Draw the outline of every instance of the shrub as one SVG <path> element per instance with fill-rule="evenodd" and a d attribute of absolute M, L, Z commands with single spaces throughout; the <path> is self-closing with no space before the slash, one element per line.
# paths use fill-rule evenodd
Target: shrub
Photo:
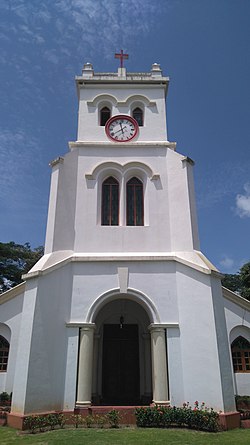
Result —
<path fill-rule="evenodd" d="M 38 416 L 36 417 L 37 423 L 37 425 L 40 431 L 40 432 L 44 432 L 46 427 L 49 425 L 47 418 L 49 416 Z"/>
<path fill-rule="evenodd" d="M 238 410 L 245 409 L 250 410 L 250 396 L 245 395 L 241 396 L 237 395 L 235 396 L 236 406 Z"/>
<path fill-rule="evenodd" d="M 203 402 L 200 406 L 198 401 L 196 401 L 193 409 L 188 403 L 184 403 L 182 407 L 159 406 L 151 407 L 146 407 L 136 408 L 135 412 L 137 425 L 139 427 L 147 427 L 166 428 L 171 426 L 186 427 L 188 428 L 206 431 L 218 431 L 219 427 L 218 421 L 220 415 L 211 408 L 207 408 Z"/>
<path fill-rule="evenodd" d="M 2 392 L 0 395 L 0 404 L 5 404 L 6 402 L 9 403 L 11 402 L 11 394 L 9 394 L 6 392 Z"/>
<path fill-rule="evenodd" d="M 84 417 L 83 420 L 86 425 L 87 428 L 89 428 L 93 425 L 94 421 L 94 417 L 92 415 L 88 415 Z"/>
<path fill-rule="evenodd" d="M 25 429 L 31 430 L 30 431 L 33 433 L 35 433 L 35 430 L 39 427 L 38 420 L 38 416 L 28 416 L 24 419 L 24 423 Z"/>
<path fill-rule="evenodd" d="M 54 430 L 55 426 L 59 425 L 58 424 L 58 415 L 56 414 L 48 414 L 45 419 L 46 426 L 49 426 L 51 430 Z"/>
<path fill-rule="evenodd" d="M 94 416 L 94 420 L 93 422 L 95 423 L 97 427 L 102 428 L 104 427 L 105 423 L 107 423 L 107 416 L 103 415 L 96 415 Z"/>
<path fill-rule="evenodd" d="M 119 422 L 121 418 L 120 413 L 116 410 L 112 410 L 107 413 L 107 419 L 109 423 L 111 428 L 118 428 L 119 426 Z"/>
<path fill-rule="evenodd" d="M 77 428 L 84 423 L 84 418 L 79 414 L 73 414 L 71 417 L 72 423 L 74 424 L 75 428 Z"/>
<path fill-rule="evenodd" d="M 27 416 L 24 420 L 24 427 L 29 430 L 33 433 L 35 433 L 39 428 L 40 432 L 42 432 L 46 430 L 44 429 L 50 428 L 52 431 L 57 425 L 61 428 L 63 428 L 65 424 L 65 416 L 61 413 L 50 413 L 50 414 L 43 416 L 44 415 L 38 416 Z"/>
<path fill-rule="evenodd" d="M 1 412 L 0 410 L 0 415 L 1 425 L 4 426 L 7 424 L 7 414 L 6 410 L 2 410 Z"/>
<path fill-rule="evenodd" d="M 57 422 L 59 426 L 59 427 L 63 429 L 65 425 L 66 421 L 65 415 L 62 413 L 58 413 L 56 414 L 57 418 Z"/>

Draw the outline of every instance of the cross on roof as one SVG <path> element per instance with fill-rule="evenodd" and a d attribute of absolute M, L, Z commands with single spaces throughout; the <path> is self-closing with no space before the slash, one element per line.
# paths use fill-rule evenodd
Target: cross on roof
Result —
<path fill-rule="evenodd" d="M 115 53 L 115 58 L 121 59 L 120 60 L 120 68 L 123 68 L 123 61 L 124 59 L 128 59 L 129 57 L 129 55 L 128 54 L 124 54 L 122 49 L 120 53 Z"/>

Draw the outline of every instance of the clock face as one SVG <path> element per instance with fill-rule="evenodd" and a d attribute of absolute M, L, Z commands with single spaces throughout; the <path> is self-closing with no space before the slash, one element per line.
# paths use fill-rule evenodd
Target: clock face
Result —
<path fill-rule="evenodd" d="M 126 142 L 130 141 L 137 135 L 138 131 L 138 124 L 135 119 L 129 116 L 123 115 L 118 115 L 110 118 L 107 122 L 105 126 L 105 130 L 108 137 L 112 140 L 118 142 Z"/>

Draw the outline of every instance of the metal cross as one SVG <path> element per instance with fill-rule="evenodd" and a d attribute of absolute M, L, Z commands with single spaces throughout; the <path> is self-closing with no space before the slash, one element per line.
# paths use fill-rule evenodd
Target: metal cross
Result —
<path fill-rule="evenodd" d="M 124 54 L 122 49 L 120 53 L 115 53 L 115 58 L 121 59 L 120 60 L 120 68 L 123 68 L 123 61 L 124 59 L 128 59 L 129 57 L 129 55 L 128 54 Z"/>

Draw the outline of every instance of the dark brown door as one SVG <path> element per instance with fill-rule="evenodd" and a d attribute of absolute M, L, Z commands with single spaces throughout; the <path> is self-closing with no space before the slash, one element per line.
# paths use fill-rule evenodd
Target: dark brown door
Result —
<path fill-rule="evenodd" d="M 139 350 L 138 329 L 138 325 L 123 325 L 122 329 L 119 325 L 110 324 L 108 325 L 104 325 L 103 344 L 103 379 L 102 383 L 103 391 L 103 404 L 128 405 L 133 405 L 139 403 Z"/>

